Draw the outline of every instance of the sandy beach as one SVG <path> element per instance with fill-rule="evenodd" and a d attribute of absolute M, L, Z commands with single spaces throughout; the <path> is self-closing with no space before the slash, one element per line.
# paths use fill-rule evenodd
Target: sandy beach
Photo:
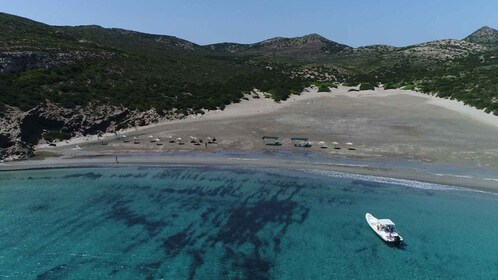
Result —
<path fill-rule="evenodd" d="M 122 164 L 216 164 L 295 168 L 310 168 L 407 179 L 488 190 L 498 191 L 498 141 L 492 141 L 498 139 L 498 117 L 455 101 L 443 99 L 411 91 L 378 89 L 374 91 L 348 92 L 349 87 L 340 87 L 329 92 L 318 92 L 312 87 L 298 96 L 292 96 L 286 101 L 278 103 L 266 98 L 252 98 L 230 105 L 224 111 L 210 111 L 203 115 L 191 116 L 185 119 L 163 122 L 149 126 L 106 135 L 98 140 L 96 136 L 75 138 L 52 147 L 40 145 L 36 148 L 40 155 L 31 160 L 0 163 L 0 169 L 5 170 L 59 166 L 74 166 L 98 164 L 115 164 L 116 156 Z M 310 148 L 294 147 L 290 137 L 307 137 L 314 145 Z M 282 146 L 267 146 L 261 139 L 263 135 L 279 136 L 284 141 Z M 168 143 L 170 139 L 182 138 L 186 144 Z M 204 140 L 200 145 L 190 144 L 191 137 Z M 205 145 L 209 137 L 217 139 L 216 143 Z M 292 159 L 271 154 L 293 154 Z M 440 167 L 452 167 L 440 172 L 431 170 Z M 319 141 L 324 141 L 328 148 L 320 148 Z M 344 164 L 343 160 L 353 160 L 353 165 Z M 236 152 L 239 156 L 230 158 L 230 152 Z M 254 156 L 254 152 L 261 152 L 266 156 Z M 149 140 L 160 138 L 159 145 Z M 131 141 L 123 143 L 122 135 Z M 139 140 L 138 144 L 133 143 L 134 136 Z M 393 161 L 401 164 L 386 164 Z M 487 171 L 482 175 L 481 169 Z"/>

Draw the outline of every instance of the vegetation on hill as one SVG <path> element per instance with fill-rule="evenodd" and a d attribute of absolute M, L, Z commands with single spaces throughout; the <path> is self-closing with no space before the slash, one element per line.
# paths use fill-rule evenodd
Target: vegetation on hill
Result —
<path fill-rule="evenodd" d="M 66 27 L 52 27 L 27 20 L 3 14 L 0 18 L 0 23 L 5 23 L 10 27 L 0 31 L 0 39 L 4 44 L 0 58 L 9 59 L 9 55 L 15 50 L 20 57 L 27 48 L 23 38 L 28 38 L 39 43 L 29 46 L 44 59 L 39 59 L 45 66 L 19 71 L 0 73 L 0 105 L 5 104 L 28 110 L 47 100 L 66 107 L 83 106 L 91 103 L 116 105 L 139 110 L 148 110 L 153 107 L 161 114 L 175 109 L 183 113 L 195 112 L 203 109 L 215 109 L 240 100 L 244 95 L 255 88 L 272 93 L 272 97 L 276 100 L 286 99 L 291 92 L 299 92 L 310 82 L 297 76 L 291 77 L 290 73 L 300 67 L 284 63 L 271 63 L 253 61 L 248 58 L 239 58 L 215 55 L 194 44 L 174 37 L 153 35 L 117 29 L 107 29 L 96 26 Z M 88 52 L 83 56 L 74 55 L 75 50 Z M 65 53 L 70 61 L 58 59 Z M 36 60 L 30 52 L 27 60 Z"/>
<path fill-rule="evenodd" d="M 430 94 L 434 94 L 440 97 L 454 99 L 462 101 L 466 104 L 491 112 L 498 115 L 498 50 L 494 50 L 482 53 L 472 54 L 462 58 L 444 61 L 434 61 L 430 64 L 424 64 L 414 63 L 410 61 L 402 61 L 395 64 L 386 66 L 380 65 L 366 73 L 358 73 L 349 79 L 350 84 L 368 83 L 373 85 L 382 83 L 385 89 L 400 88 L 415 90 Z"/>
<path fill-rule="evenodd" d="M 266 92 L 275 91 L 274 98 L 278 100 L 285 99 L 292 90 L 300 92 L 307 83 L 304 79 L 293 78 L 285 73 L 292 66 L 274 65 L 272 70 L 262 67 L 247 65 L 242 62 L 235 62 L 231 64 L 217 62 L 204 65 L 194 70 L 182 72 L 161 60 L 152 60 L 146 63 L 140 59 L 118 57 L 104 60 L 87 60 L 50 69 L 35 69 L 24 72 L 0 74 L 0 102 L 27 110 L 47 100 L 69 108 L 79 105 L 84 106 L 90 103 L 120 105 L 133 109 L 144 110 L 154 108 L 159 112 L 165 112 L 173 109 L 182 110 L 216 109 L 241 99 L 244 93 L 257 88 Z M 183 64 L 182 70 L 188 68 L 186 61 L 177 61 L 177 64 Z"/>
<path fill-rule="evenodd" d="M 382 82 L 386 88 L 401 87 L 461 100 L 470 105 L 498 114 L 498 52 L 496 48 L 476 44 L 483 40 L 492 41 L 497 30 L 485 28 L 468 37 L 467 41 L 445 40 L 401 48 L 386 46 L 371 46 L 354 49 L 314 34 L 296 38 L 276 38 L 249 45 L 227 43 L 205 46 L 201 46 L 175 37 L 147 34 L 119 29 L 108 29 L 97 26 L 56 27 L 5 14 L 0 14 L 0 42 L 0 107 L 9 105 L 28 110 L 47 100 L 68 108 L 93 104 L 109 104 L 143 111 L 154 108 L 161 114 L 174 110 L 186 114 L 207 109 L 223 108 L 228 104 L 239 101 L 245 94 L 256 88 L 270 94 L 276 101 L 285 100 L 291 93 L 299 93 L 313 82 L 321 92 L 335 86 L 334 82 L 360 86 L 360 90 L 370 89 Z M 17 70 L 7 71 L 7 66 L 17 63 L 29 64 L 25 67 L 12 67 Z"/>

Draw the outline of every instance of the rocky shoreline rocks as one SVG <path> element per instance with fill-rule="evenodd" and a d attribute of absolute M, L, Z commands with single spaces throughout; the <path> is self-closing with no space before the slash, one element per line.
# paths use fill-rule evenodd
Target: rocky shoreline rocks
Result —
<path fill-rule="evenodd" d="M 52 103 L 47 102 L 26 112 L 22 111 L 15 107 L 5 106 L 0 115 L 0 160 L 19 159 L 29 158 L 34 155 L 34 151 L 33 146 L 39 143 L 46 143 L 43 139 L 43 134 L 50 131 L 54 131 L 69 134 L 73 137 L 78 136 L 93 135 L 101 133 L 115 132 L 120 129 L 137 126 L 142 126 L 156 123 L 162 119 L 174 119 L 182 117 L 173 113 L 162 116 L 153 109 L 143 112 L 132 110 L 122 107 L 103 105 L 96 105 L 90 104 L 84 107 L 77 107 L 73 109 L 64 108 Z"/>

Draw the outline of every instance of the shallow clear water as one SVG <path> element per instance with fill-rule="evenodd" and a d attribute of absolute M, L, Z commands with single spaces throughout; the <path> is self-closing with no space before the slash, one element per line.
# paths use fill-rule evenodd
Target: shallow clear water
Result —
<path fill-rule="evenodd" d="M 120 168 L 88 168 L 0 172 L 0 278 L 21 279 L 363 279 L 498 279 L 498 195 L 400 181 L 378 180 L 374 183 L 373 178 L 322 172 L 195 167 L 124 167 Z M 392 218 L 406 241 L 406 246 L 400 249 L 386 245 L 371 230 L 363 219 L 366 211 L 380 218 Z"/>

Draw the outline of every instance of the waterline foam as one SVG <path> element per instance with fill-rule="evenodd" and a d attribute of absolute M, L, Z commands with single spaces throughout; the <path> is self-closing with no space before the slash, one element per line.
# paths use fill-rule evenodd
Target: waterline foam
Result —
<path fill-rule="evenodd" d="M 361 180 L 378 183 L 394 185 L 407 187 L 428 190 L 458 190 L 475 191 L 473 190 L 438 184 L 417 181 L 404 179 L 399 179 L 386 177 L 366 175 L 354 174 L 340 172 L 334 171 L 330 171 L 314 169 L 301 169 L 302 172 L 313 174 L 331 177 L 338 178 L 342 178 L 354 180 Z"/>

